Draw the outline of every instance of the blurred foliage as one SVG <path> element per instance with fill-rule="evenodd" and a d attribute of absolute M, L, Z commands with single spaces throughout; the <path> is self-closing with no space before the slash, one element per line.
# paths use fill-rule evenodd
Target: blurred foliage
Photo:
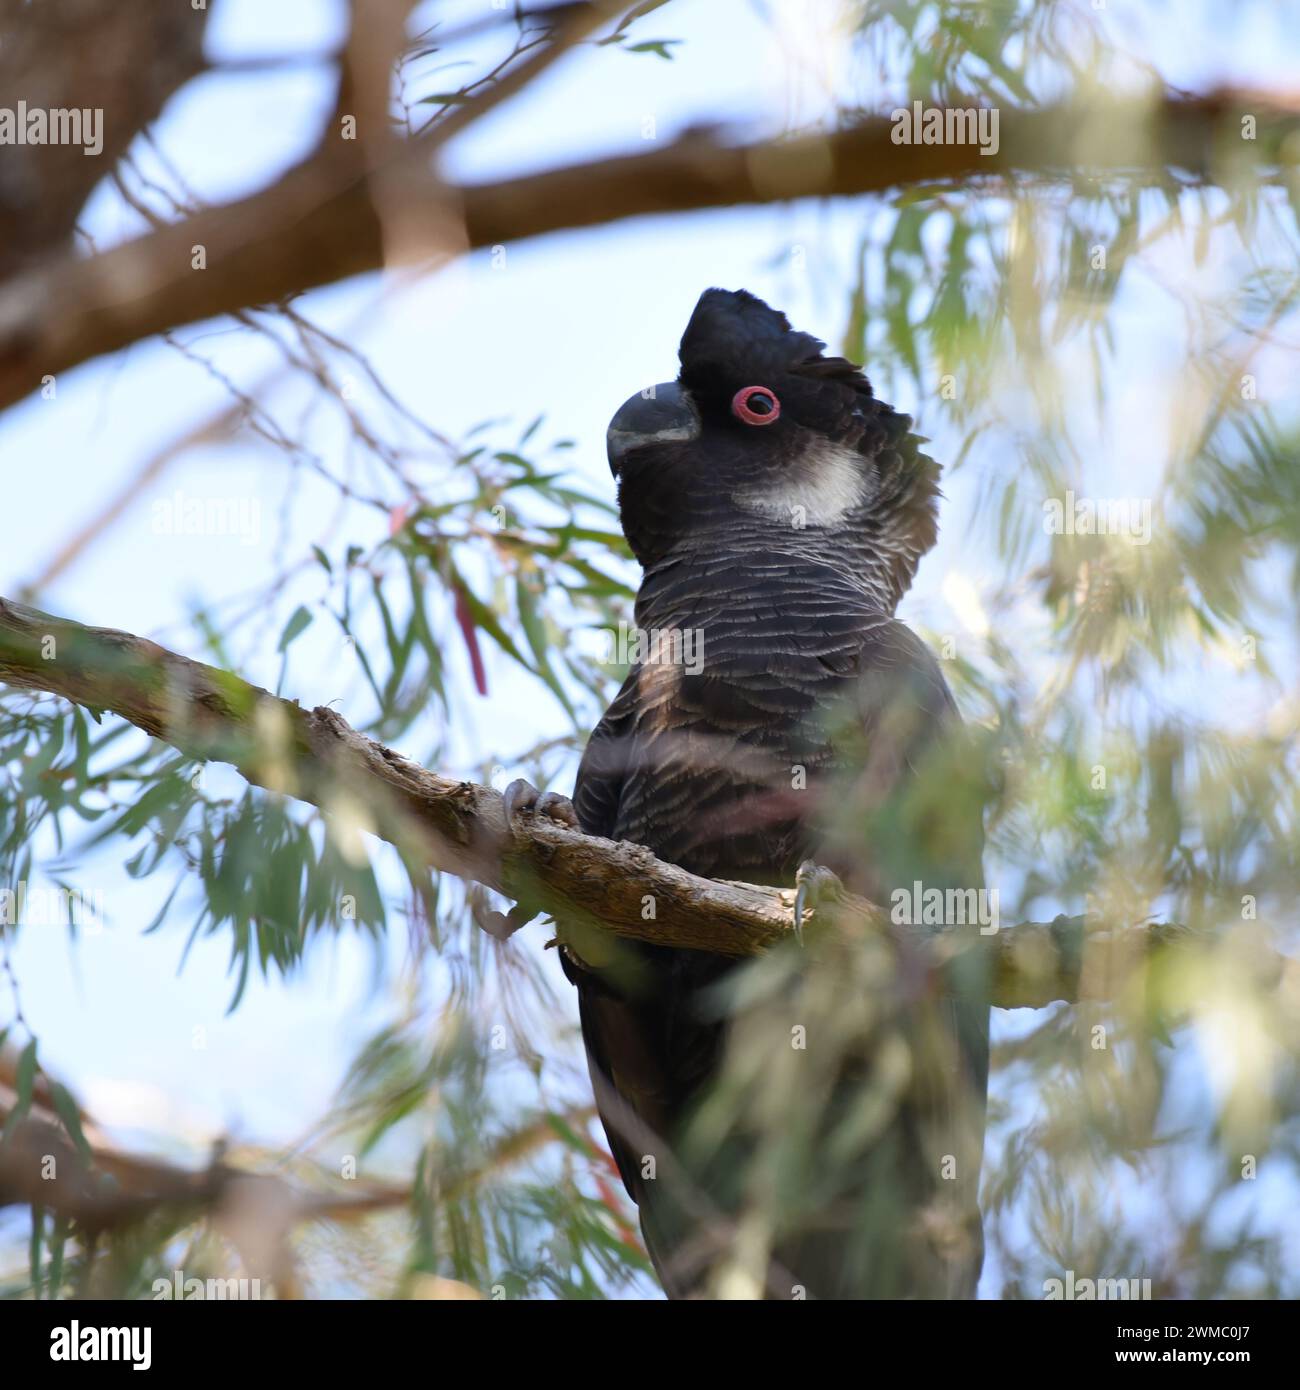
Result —
<path fill-rule="evenodd" d="M 1213 949 L 1150 977 L 1135 998 L 998 1019 L 984 1185 L 994 1295 L 1035 1298 L 1061 1273 L 1151 1278 L 1154 1296 L 1300 1295 L 1294 1215 L 1300 1182 L 1300 976 L 1262 966 L 1256 947 L 1297 950 L 1296 597 L 1300 582 L 1300 417 L 1284 387 L 1295 379 L 1300 188 L 1234 171 L 1217 187 L 1159 168 L 1099 182 L 1038 180 L 908 188 L 865 201 L 851 268 L 822 257 L 823 286 L 844 308 L 843 352 L 866 363 L 879 395 L 915 403 L 935 455 L 970 486 L 969 548 L 954 600 L 958 633 L 930 632 L 993 778 L 987 869 L 1007 922 L 1088 908 L 1110 921 L 1177 920 L 1211 932 Z M 345 1156 L 410 1188 L 407 1208 L 354 1223 L 304 1223 L 292 1243 L 305 1292 L 424 1297 L 444 1279 L 491 1296 L 601 1297 L 652 1288 L 629 1207 L 591 1115 L 570 999 L 549 954 L 493 943 L 472 925 L 478 891 L 415 877 L 355 828 L 201 770 L 109 718 L 10 691 L 0 696 L 0 883 L 38 881 L 74 891 L 97 854 L 120 851 L 131 876 L 161 881 L 154 931 L 218 934 L 230 942 L 233 1009 L 251 970 L 288 974 L 325 933 L 362 931 L 376 943 L 401 918 L 413 943 L 395 1020 L 361 1049 L 330 1113 L 294 1154 L 273 1156 L 307 1184 L 337 1173 Z M 361 405 L 333 389 L 351 351 L 292 311 L 251 320 L 305 360 L 361 460 L 336 476 L 265 418 L 254 425 L 340 494 L 348 541 L 294 538 L 280 582 L 248 602 L 195 609 L 191 646 L 238 670 L 274 651 L 281 688 L 323 699 L 296 660 L 311 645 L 330 653 L 348 718 L 423 763 L 560 786 L 616 678 L 579 639 L 627 618 L 636 579 L 609 500 L 575 482 L 539 419 L 516 436 L 499 420 L 454 447 L 419 423 L 413 444 L 388 440 L 411 424 L 379 388 Z M 1019 106 L 1161 80 L 1151 61 L 1123 48 L 1090 7 L 1062 0 L 860 0 L 849 56 L 862 104 L 843 103 L 840 121 L 910 100 Z M 89 1286 L 137 1296 L 172 1270 L 228 1272 L 238 1260 L 206 1221 L 157 1221 L 93 1251 L 39 1212 L 6 1261 L 8 1293 L 47 1296 Z M 1118 535 L 1048 534 L 1043 504 L 1068 495 L 1149 502 L 1149 544 Z M 500 681 L 548 706 L 556 737 L 519 749 L 506 720 L 476 732 L 476 754 L 456 742 L 476 696 Z M 1145 330 L 1159 354 L 1137 386 L 1118 375 L 1129 335 Z M 10 1032 L 30 1096 L 38 1054 L 19 1016 Z M 1152 459 L 1132 452 L 1137 423 L 1166 446 Z M 626 44 L 620 46 L 669 58 L 671 40 Z"/>

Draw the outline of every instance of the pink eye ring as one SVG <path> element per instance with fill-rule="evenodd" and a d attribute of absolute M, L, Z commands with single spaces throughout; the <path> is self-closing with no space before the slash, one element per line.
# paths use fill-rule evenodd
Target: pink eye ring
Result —
<path fill-rule="evenodd" d="M 734 415 L 743 422 L 756 426 L 764 426 L 772 423 L 780 416 L 780 403 L 775 394 L 766 387 L 758 386 L 749 386 L 740 389 L 733 398 L 731 408 Z"/>

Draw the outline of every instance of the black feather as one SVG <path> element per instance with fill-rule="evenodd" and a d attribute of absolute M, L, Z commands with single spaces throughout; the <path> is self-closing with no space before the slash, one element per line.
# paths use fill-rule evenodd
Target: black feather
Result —
<path fill-rule="evenodd" d="M 938 464 L 921 452 L 909 418 L 875 399 L 865 374 L 746 291 L 704 292 L 681 341 L 681 380 L 702 418 L 698 439 L 632 450 L 621 469 L 620 502 L 624 528 L 646 571 L 635 607 L 638 628 L 698 632 L 703 642 L 700 670 L 650 663 L 636 665 L 588 742 L 573 798 L 584 831 L 646 845 L 661 857 L 704 876 L 789 885 L 801 860 L 816 859 L 878 902 L 919 876 L 936 885 L 979 887 L 982 832 L 978 803 L 963 808 L 933 856 L 919 830 L 935 821 L 915 808 L 923 770 L 961 722 L 937 662 L 892 613 L 935 535 Z M 728 1032 L 711 1001 L 737 968 L 729 958 L 620 941 L 592 955 L 566 947 L 566 970 L 579 988 L 582 1022 L 598 1104 L 627 1189 L 639 1205 L 648 1245 L 670 1295 L 706 1288 L 711 1264 L 697 1247 L 708 1222 L 698 1207 L 734 1203 L 730 1150 L 695 1164 L 685 1187 L 644 1175 L 648 1157 L 667 1167 L 684 1162 L 678 1141 L 723 1064 Z M 774 1252 L 797 1280 L 823 1296 L 972 1294 L 980 1265 L 975 1184 L 968 1162 L 958 1194 L 972 1234 L 960 1254 L 887 1258 L 885 1247 L 936 1193 L 921 1151 L 927 1105 L 915 1098 L 901 1109 L 891 1143 L 862 1152 L 860 1183 L 895 1181 L 897 1213 L 877 1249 L 850 1257 L 848 1233 L 788 1238 Z M 980 1116 L 987 1074 L 987 1007 L 978 1000 L 950 1008 L 945 1026 Z M 752 384 L 778 394 L 782 418 L 759 430 L 730 415 L 731 396 Z M 806 494 L 818 520 L 795 525 L 770 498 L 797 500 Z M 939 1111 L 953 1102 L 952 1078 L 931 1085 Z M 834 1105 L 853 1093 L 858 1072 L 847 1064 Z M 808 790 L 792 791 L 793 767 L 804 770 Z"/>

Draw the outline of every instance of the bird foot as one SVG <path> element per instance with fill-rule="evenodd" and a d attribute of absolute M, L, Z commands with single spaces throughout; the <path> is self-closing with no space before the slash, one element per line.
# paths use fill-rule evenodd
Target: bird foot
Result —
<path fill-rule="evenodd" d="M 575 829 L 579 828 L 578 818 L 570 799 L 553 792 L 539 793 L 538 789 L 525 779 L 516 779 L 509 784 L 504 793 L 504 810 L 508 826 L 512 825 L 515 817 L 523 813 L 544 816 L 558 823 Z M 537 908 L 520 901 L 507 915 L 495 910 L 476 914 L 479 925 L 496 940 L 504 941 L 537 915 Z"/>
<path fill-rule="evenodd" d="M 796 874 L 796 893 L 793 913 L 795 938 L 802 947 L 803 941 L 802 931 L 805 911 L 815 911 L 821 904 L 833 901 L 843 896 L 845 891 L 842 882 L 834 872 L 810 860 L 805 860 L 798 867 Z"/>
<path fill-rule="evenodd" d="M 504 794 L 504 809 L 507 822 L 512 822 L 515 816 L 521 812 L 529 812 L 534 815 L 542 815 L 574 829 L 579 828 L 578 817 L 570 799 L 553 792 L 539 793 L 538 789 L 525 779 L 516 779 L 509 784 Z"/>

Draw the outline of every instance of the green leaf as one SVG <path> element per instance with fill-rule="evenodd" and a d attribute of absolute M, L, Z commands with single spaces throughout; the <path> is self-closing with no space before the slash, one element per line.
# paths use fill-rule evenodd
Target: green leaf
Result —
<path fill-rule="evenodd" d="M 545 1117 L 547 1124 L 569 1148 L 589 1159 L 593 1157 L 593 1145 L 589 1139 L 575 1131 L 563 1116 L 552 1112 Z"/>
<path fill-rule="evenodd" d="M 17 1069 L 17 1104 L 25 1112 L 31 1103 L 34 1081 L 37 1070 L 37 1040 L 32 1037 L 21 1055 Z"/>
<path fill-rule="evenodd" d="M 313 616 L 304 606 L 299 605 L 288 621 L 281 635 L 277 648 L 278 652 L 283 653 L 287 648 L 313 621 Z"/>
<path fill-rule="evenodd" d="M 533 465 L 525 458 L 517 453 L 508 450 L 496 451 L 493 456 L 497 461 L 521 468 L 532 479 L 535 475 L 536 471 Z"/>
<path fill-rule="evenodd" d="M 48 1293 L 50 1297 L 57 1298 L 63 1282 L 64 1249 L 69 1231 L 69 1222 L 63 1215 L 56 1215 L 53 1222 L 53 1230 L 50 1240 L 50 1259 L 48 1275 Z"/>
<path fill-rule="evenodd" d="M 166 918 L 172 903 L 182 885 L 187 879 L 187 874 L 182 874 L 172 888 L 159 911 L 149 925 L 144 928 L 142 935 L 148 935 L 159 929 Z"/>
<path fill-rule="evenodd" d="M 670 47 L 679 45 L 682 41 L 677 39 L 662 39 L 664 40 L 643 41 L 636 44 L 624 46 L 624 51 L 630 53 L 653 53 L 665 60 L 671 61 L 673 57 Z"/>
<path fill-rule="evenodd" d="M 29 1252 L 30 1275 L 35 1298 L 40 1299 L 41 1277 L 41 1256 L 44 1231 L 44 1207 L 33 1204 L 31 1211 L 31 1230 Z"/>
<path fill-rule="evenodd" d="M 33 1037 L 21 1053 L 17 1068 L 16 1081 L 16 1101 L 8 1116 L 0 1144 L 6 1143 L 25 1118 L 30 1107 L 37 1065 L 37 1042 Z"/>
<path fill-rule="evenodd" d="M 90 743 L 89 730 L 83 710 L 78 706 L 73 706 L 72 713 L 74 740 L 76 752 L 73 766 L 76 772 L 78 787 L 84 787 L 89 776 Z"/>
<path fill-rule="evenodd" d="M 537 665 L 538 673 L 557 698 L 571 719 L 577 722 L 577 714 L 550 663 L 545 625 L 537 608 L 536 596 L 521 574 L 516 580 L 516 594 L 521 623 Z"/>
<path fill-rule="evenodd" d="M 83 1132 L 78 1108 L 74 1099 L 68 1090 L 59 1082 L 51 1081 L 50 1088 L 54 1108 L 62 1121 L 80 1156 L 88 1162 L 91 1157 L 91 1150 Z"/>

